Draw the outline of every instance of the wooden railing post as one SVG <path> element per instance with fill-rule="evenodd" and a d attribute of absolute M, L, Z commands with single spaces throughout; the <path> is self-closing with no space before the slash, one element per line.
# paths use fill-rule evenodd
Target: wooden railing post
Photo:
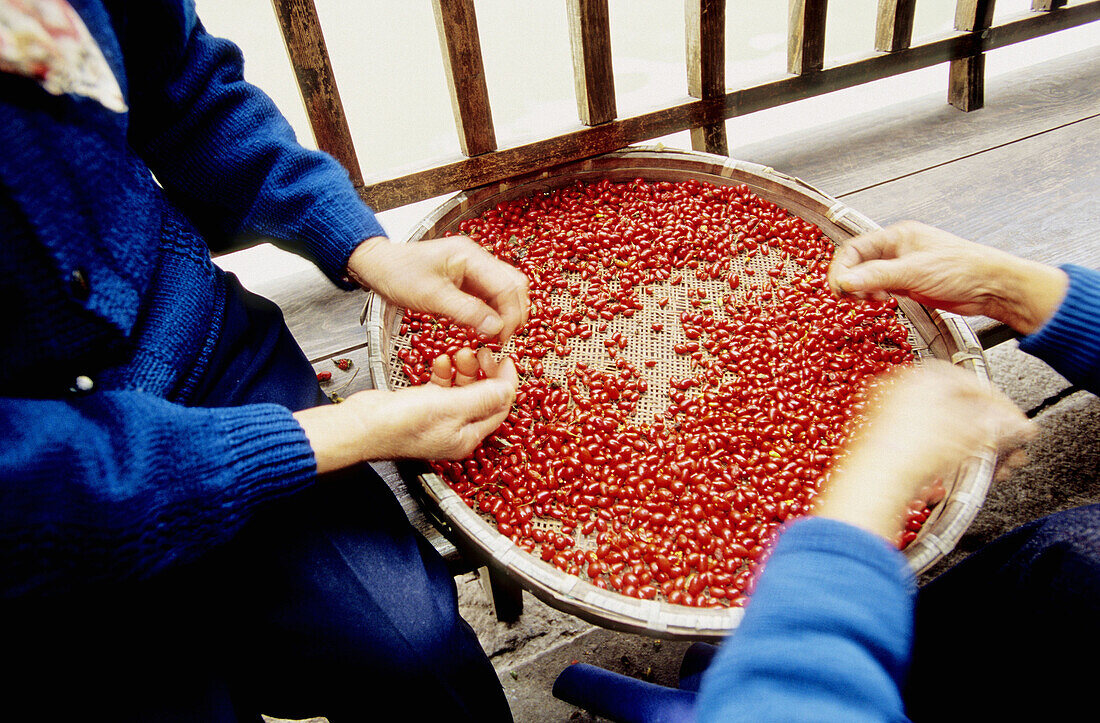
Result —
<path fill-rule="evenodd" d="M 479 155 L 495 150 L 496 143 L 473 0 L 433 0 L 436 22 L 444 58 L 444 64 L 461 150 L 467 157 Z"/>
<path fill-rule="evenodd" d="M 313 0 L 271 0 L 274 8 L 317 146 L 337 159 L 348 172 L 354 184 L 361 189 L 364 183 L 345 113 L 338 91 L 331 63 Z"/>
<path fill-rule="evenodd" d="M 911 46 L 916 0 L 879 0 L 877 14 L 875 44 L 875 49 L 884 52 L 894 52 L 908 48 Z"/>
<path fill-rule="evenodd" d="M 788 47 L 788 72 L 798 75 L 821 70 L 823 66 L 827 0 L 789 0 Z"/>
<path fill-rule="evenodd" d="M 725 0 L 685 0 L 686 36 L 688 89 L 690 96 L 704 100 L 714 100 L 720 104 L 725 95 Z M 728 144 L 724 117 L 721 121 L 691 128 L 692 149 L 728 156 Z"/>
<path fill-rule="evenodd" d="M 567 0 L 568 19 L 575 88 L 579 119 L 584 125 L 592 126 L 615 120 L 617 113 L 611 51 L 608 0 Z"/>
<path fill-rule="evenodd" d="M 950 62 L 948 99 L 950 104 L 966 112 L 980 109 L 984 104 L 985 53 L 980 52 L 974 55 L 954 60 Z M 956 9 L 955 26 L 958 31 L 980 32 L 988 29 L 992 24 L 994 5 L 994 0 L 959 0 Z"/>

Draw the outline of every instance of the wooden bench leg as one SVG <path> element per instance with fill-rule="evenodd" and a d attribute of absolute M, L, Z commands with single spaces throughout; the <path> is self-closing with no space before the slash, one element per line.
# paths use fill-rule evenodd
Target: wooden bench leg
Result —
<path fill-rule="evenodd" d="M 489 567 L 483 567 L 478 570 L 482 586 L 492 605 L 498 621 L 506 623 L 515 623 L 523 612 L 522 588 L 516 582 L 502 574 L 493 572 Z"/>

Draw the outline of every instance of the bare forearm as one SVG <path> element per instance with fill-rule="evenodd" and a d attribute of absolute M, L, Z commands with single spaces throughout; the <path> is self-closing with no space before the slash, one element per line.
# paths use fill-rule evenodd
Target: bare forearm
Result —
<path fill-rule="evenodd" d="M 351 409 L 342 404 L 310 408 L 294 413 L 295 417 L 305 432 L 314 453 L 319 474 L 354 465 L 371 458 L 367 438 L 359 427 L 357 415 L 351 413 Z"/>
<path fill-rule="evenodd" d="M 1009 261 L 1003 264 L 1000 279 L 1001 293 L 997 302 L 991 306 L 986 315 L 1003 322 L 1022 334 L 1031 334 L 1039 330 L 1055 313 L 1065 297 L 1069 281 L 1065 272 L 1057 268 L 1011 256 Z"/>
<path fill-rule="evenodd" d="M 1004 322 L 1023 334 L 1034 333 L 1053 316 L 1064 298 L 1068 287 L 1068 277 L 1062 270 L 1018 257 L 1004 251 L 965 240 L 945 231 L 913 221 L 907 221 L 851 239 L 837 253 L 830 267 L 829 280 L 835 292 L 864 298 L 892 293 L 905 295 L 923 304 L 965 315 L 984 315 Z"/>
<path fill-rule="evenodd" d="M 461 459 L 470 454 L 481 440 L 497 428 L 507 415 L 514 399 L 518 381 L 514 365 L 507 361 L 486 371 L 490 377 L 458 387 L 444 387 L 432 384 L 392 391 L 368 390 L 357 392 L 338 404 L 312 408 L 295 413 L 295 418 L 303 429 L 315 455 L 318 474 L 368 461 L 401 458 L 434 459 Z"/>

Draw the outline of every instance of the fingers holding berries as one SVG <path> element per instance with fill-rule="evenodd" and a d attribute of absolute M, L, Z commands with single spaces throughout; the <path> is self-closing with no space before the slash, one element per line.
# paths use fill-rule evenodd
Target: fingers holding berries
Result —
<path fill-rule="evenodd" d="M 432 361 L 431 369 L 430 383 L 443 387 L 448 387 L 452 385 L 454 373 L 451 357 L 442 353 Z"/>
<path fill-rule="evenodd" d="M 466 386 L 478 380 L 499 377 L 506 362 L 514 370 L 514 365 L 509 358 L 504 362 L 498 362 L 488 348 L 482 347 L 476 352 L 468 347 L 462 347 L 453 356 L 442 354 L 433 359 L 430 382 L 438 386 L 447 387 L 453 386 L 460 387 Z"/>
<path fill-rule="evenodd" d="M 456 386 L 460 387 L 468 385 L 479 379 L 479 372 L 483 372 L 477 357 L 472 349 L 465 347 L 455 353 L 453 357 L 443 353 L 434 359 L 432 364 L 430 382 L 438 386 L 445 387 Z M 480 379 L 487 375 L 481 374 Z"/>
<path fill-rule="evenodd" d="M 1006 323 L 1021 333 L 1034 333 L 1050 318 L 1065 296 L 1069 278 L 1059 269 L 1023 259 L 994 248 L 963 239 L 946 231 L 913 221 L 905 221 L 847 240 L 836 253 L 828 271 L 828 283 L 836 296 L 849 295 L 859 298 L 884 298 L 887 292 L 905 295 L 922 304 L 964 315 L 984 315 Z"/>
<path fill-rule="evenodd" d="M 482 371 L 477 357 L 471 348 L 464 347 L 455 354 L 454 361 L 455 377 L 454 382 L 455 386 L 465 386 L 477 380 L 479 371 Z"/>

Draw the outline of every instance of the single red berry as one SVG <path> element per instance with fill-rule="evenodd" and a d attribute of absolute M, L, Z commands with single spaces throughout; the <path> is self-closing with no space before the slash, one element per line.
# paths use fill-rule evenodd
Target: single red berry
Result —
<path fill-rule="evenodd" d="M 352 360 L 348 358 L 342 358 L 334 360 L 335 366 L 341 370 L 346 371 L 350 369 L 353 365 Z"/>
<path fill-rule="evenodd" d="M 317 372 L 317 379 L 319 383 L 326 383 L 331 381 L 332 376 L 331 372 Z"/>

